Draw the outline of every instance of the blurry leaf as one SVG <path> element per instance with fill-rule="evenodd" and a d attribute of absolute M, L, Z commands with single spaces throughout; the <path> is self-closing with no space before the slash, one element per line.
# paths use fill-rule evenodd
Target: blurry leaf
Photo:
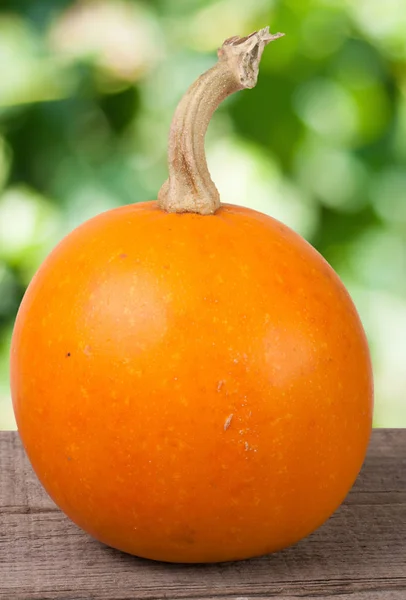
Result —
<path fill-rule="evenodd" d="M 43 197 L 26 187 L 21 186 L 7 189 L 0 198 L 0 259 L 16 264 L 18 263 L 25 282 L 27 284 L 41 261 L 43 260 L 57 239 L 60 226 L 59 212 Z"/>
<path fill-rule="evenodd" d="M 372 179 L 370 186 L 370 193 L 374 207 L 378 215 L 385 221 L 396 229 L 400 228 L 406 233 L 406 168 L 389 167 Z M 405 266 L 405 274 L 406 272 L 406 264 Z"/>
<path fill-rule="evenodd" d="M 405 4 L 404 0 L 386 0 L 383 2 L 380 0 L 358 0 L 355 2 L 350 2 L 349 7 L 358 25 L 365 33 L 369 37 L 382 47 L 385 52 L 394 57 L 402 58 L 406 58 L 406 17 Z"/>
<path fill-rule="evenodd" d="M 0 261 L 0 321 L 5 317 L 14 316 L 18 307 L 18 303 L 21 299 L 20 291 L 20 287 L 12 271 L 7 267 L 5 263 Z"/>
<path fill-rule="evenodd" d="M 85 221 L 120 204 L 119 199 L 112 194 L 102 185 L 96 180 L 90 179 L 86 181 L 71 181 L 71 187 L 68 194 L 68 202 L 66 202 L 65 215 L 63 233 L 66 234 Z"/>
<path fill-rule="evenodd" d="M 316 196 L 322 204 L 340 211 L 355 213 L 364 207 L 368 202 L 367 187 L 368 173 L 364 164 L 350 151 L 332 147 L 321 142 L 317 138 L 307 140 L 298 149 L 296 157 L 296 173 L 301 188 Z"/>
<path fill-rule="evenodd" d="M 0 17 L 0 61 L 1 67 L 0 90 L 0 106 L 16 105 L 30 102 L 47 101 L 67 95 L 72 88 L 73 83 L 72 79 L 64 69 L 51 58 L 43 57 L 40 41 L 28 24 L 17 17 Z"/>
<path fill-rule="evenodd" d="M 51 48 L 57 53 L 71 60 L 86 59 L 94 61 L 96 65 L 110 77 L 127 81 L 133 81 L 141 76 L 152 67 L 161 56 L 163 51 L 163 37 L 153 13 L 143 4 L 136 2 L 131 3 L 123 0 L 78 0 L 59 16 L 52 26 L 49 33 Z"/>
<path fill-rule="evenodd" d="M 190 18 L 196 11 L 205 6 L 216 3 L 217 0 L 154 0 L 154 3 L 159 7 L 161 16 L 174 16 L 181 17 L 186 16 Z"/>
<path fill-rule="evenodd" d="M 386 61 L 377 48 L 361 39 L 347 38 L 346 42 L 335 56 L 331 67 L 337 78 L 345 87 L 349 87 L 353 89 L 368 88 L 375 85 L 384 83 L 389 74 L 387 72 L 387 65 Z"/>
<path fill-rule="evenodd" d="M 303 126 L 290 106 L 294 89 L 294 85 L 280 74 L 265 73 L 260 76 L 260 81 L 257 87 L 252 90 L 243 92 L 232 98 L 228 110 L 234 122 L 235 127 L 239 135 L 262 145 L 266 151 L 274 154 L 288 171 L 291 167 L 291 163 L 295 148 L 300 138 Z"/>
<path fill-rule="evenodd" d="M 139 91 L 136 87 L 132 86 L 123 90 L 118 93 L 106 95 L 100 98 L 100 105 L 111 126 L 118 134 L 122 133 L 133 120 L 139 108 L 140 99 L 139 98 Z"/>
<path fill-rule="evenodd" d="M 256 0 L 252 2 L 245 2 L 237 3 L 233 0 L 218 0 L 208 4 L 206 2 L 189 21 L 186 27 L 182 18 L 178 23 L 174 22 L 175 32 L 188 46 L 196 50 L 205 51 L 214 51 L 229 37 L 236 35 L 242 36 L 266 25 L 262 20 L 274 1 L 270 0 Z"/>
<path fill-rule="evenodd" d="M 354 139 L 357 131 L 357 107 L 350 93 L 343 87 L 332 80 L 319 78 L 307 82 L 299 87 L 293 99 L 296 112 L 306 125 L 316 133 L 335 142 L 350 145 Z"/>
<path fill-rule="evenodd" d="M 261 62 L 260 77 L 267 72 L 278 72 L 288 80 L 292 78 L 292 72 L 298 67 L 300 62 L 303 64 L 300 55 L 300 40 L 301 34 L 302 16 L 298 17 L 296 7 L 292 8 L 289 2 L 272 2 L 269 11 L 269 16 L 267 20 L 272 32 L 277 31 L 285 33 L 285 37 L 270 45 L 264 53 Z M 299 7 L 299 12 L 302 12 Z M 303 9 L 303 3 L 301 5 Z"/>
<path fill-rule="evenodd" d="M 390 291 L 399 294 L 406 294 L 406 237 L 381 228 L 371 228 L 358 237 L 346 250 L 347 256 L 347 263 L 357 280 L 370 288 Z"/>
<path fill-rule="evenodd" d="M 394 150 L 397 158 L 404 164 L 406 164 L 406 81 L 405 79 L 403 93 L 399 93 L 398 98 L 398 105 L 394 115 L 395 122 L 394 125 Z"/>
<path fill-rule="evenodd" d="M 8 326 L 2 331 L 2 335 L 0 338 L 0 431 L 2 430 L 15 429 L 16 427 L 11 401 L 9 379 L 9 356 L 12 331 L 12 327 Z"/>
<path fill-rule="evenodd" d="M 357 138 L 359 143 L 366 144 L 370 143 L 384 134 L 390 122 L 392 115 L 391 107 L 385 90 L 381 84 L 375 84 L 368 87 L 359 88 L 353 91 L 353 97 L 357 106 Z"/>
<path fill-rule="evenodd" d="M 11 163 L 11 150 L 2 137 L 0 135 L 0 192 L 7 181 L 9 174 Z"/>
<path fill-rule="evenodd" d="M 316 247 L 329 261 L 332 265 L 340 271 L 341 262 L 334 257 L 342 258 L 345 254 L 346 248 L 355 240 L 362 236 L 364 232 L 372 227 L 380 225 L 379 220 L 371 209 L 368 204 L 364 209 L 357 213 L 356 217 L 350 213 L 340 213 L 331 209 L 323 206 L 320 212 L 319 228 L 316 235 L 312 241 Z"/>
<path fill-rule="evenodd" d="M 348 17 L 345 11 L 330 10 L 326 7 L 320 7 L 308 12 L 302 22 L 302 38 L 300 48 L 302 53 L 312 58 L 319 59 L 324 58 L 337 51 L 345 41 L 349 31 Z"/>
<path fill-rule="evenodd" d="M 406 423 L 406 406 L 404 394 L 406 387 L 406 378 L 404 344 L 406 337 L 406 305 L 400 296 L 370 289 L 362 286 L 350 286 L 350 290 L 360 312 L 363 323 L 368 332 L 373 358 L 375 398 L 375 426 L 384 427 L 404 427 Z"/>

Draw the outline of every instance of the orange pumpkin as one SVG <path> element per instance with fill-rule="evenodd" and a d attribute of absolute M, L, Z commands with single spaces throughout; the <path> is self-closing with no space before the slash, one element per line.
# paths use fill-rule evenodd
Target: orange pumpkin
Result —
<path fill-rule="evenodd" d="M 372 406 L 372 374 L 366 338 L 354 305 L 339 278 L 321 256 L 298 235 L 274 219 L 254 211 L 226 204 L 219 206 L 217 193 L 208 175 L 202 146 L 208 115 L 224 95 L 255 84 L 258 64 L 264 45 L 273 37 L 265 29 L 244 39 L 232 38 L 222 46 L 219 63 L 191 88 L 175 114 L 170 141 L 170 180 L 160 191 L 159 202 L 136 204 L 109 211 L 81 225 L 60 243 L 37 272 L 23 300 L 15 326 L 11 354 L 12 397 L 20 435 L 36 473 L 51 497 L 75 523 L 104 543 L 136 555 L 167 561 L 202 562 L 241 559 L 274 551 L 298 541 L 323 523 L 343 501 L 362 466 L 371 430 Z M 216 86 L 221 87 L 214 102 L 200 102 L 202 94 L 215 95 Z"/>

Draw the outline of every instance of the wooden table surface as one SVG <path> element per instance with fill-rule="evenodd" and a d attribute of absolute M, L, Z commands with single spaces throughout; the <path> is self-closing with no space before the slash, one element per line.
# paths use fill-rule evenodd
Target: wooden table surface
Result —
<path fill-rule="evenodd" d="M 374 432 L 366 463 L 357 483 L 344 504 L 321 529 L 295 546 L 277 554 L 242 562 L 211 565 L 171 565 L 135 558 L 100 544 L 81 531 L 64 516 L 42 490 L 26 458 L 17 434 L 13 432 L 0 432 L 0 600 L 60 600 L 187 599 L 246 600 L 315 598 L 322 600 L 406 600 L 406 430 L 382 430 Z"/>

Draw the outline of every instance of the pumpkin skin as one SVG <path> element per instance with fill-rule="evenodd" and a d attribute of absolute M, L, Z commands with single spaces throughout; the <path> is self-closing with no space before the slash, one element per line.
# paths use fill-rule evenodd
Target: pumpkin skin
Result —
<path fill-rule="evenodd" d="M 226 204 L 213 216 L 164 213 L 153 201 L 110 210 L 86 222 L 61 241 L 39 269 L 25 295 L 16 322 L 11 351 L 12 396 L 19 431 L 34 470 L 50 496 L 73 521 L 100 541 L 129 553 L 158 560 L 189 562 L 229 561 L 269 553 L 293 544 L 320 526 L 344 500 L 363 463 L 371 431 L 372 409 L 372 375 L 368 348 L 362 325 L 347 291 L 328 263 L 301 237 L 268 215 Z"/>

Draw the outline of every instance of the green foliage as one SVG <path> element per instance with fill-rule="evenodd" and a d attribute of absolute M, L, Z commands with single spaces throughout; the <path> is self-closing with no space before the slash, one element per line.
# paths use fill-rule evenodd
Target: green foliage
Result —
<path fill-rule="evenodd" d="M 156 0 L 146 3 L 127 0 L 36 0 L 3 0 L 0 16 L 0 427 L 13 427 L 7 379 L 8 349 L 11 329 L 23 292 L 41 261 L 61 237 L 85 219 L 121 204 L 153 199 L 166 175 L 166 141 L 172 113 L 185 88 L 215 60 L 215 48 L 228 36 L 247 33 L 267 23 L 288 35 L 265 50 L 258 87 L 234 96 L 219 109 L 208 132 L 207 147 L 209 165 L 224 200 L 248 205 L 280 218 L 312 242 L 341 275 L 357 303 L 369 337 L 374 360 L 377 399 L 376 425 L 406 425 L 404 356 L 406 351 L 406 146 L 405 11 L 400 10 L 401 0 L 344 2 L 337 0 L 252 0 L 247 4 L 234 0 Z"/>

